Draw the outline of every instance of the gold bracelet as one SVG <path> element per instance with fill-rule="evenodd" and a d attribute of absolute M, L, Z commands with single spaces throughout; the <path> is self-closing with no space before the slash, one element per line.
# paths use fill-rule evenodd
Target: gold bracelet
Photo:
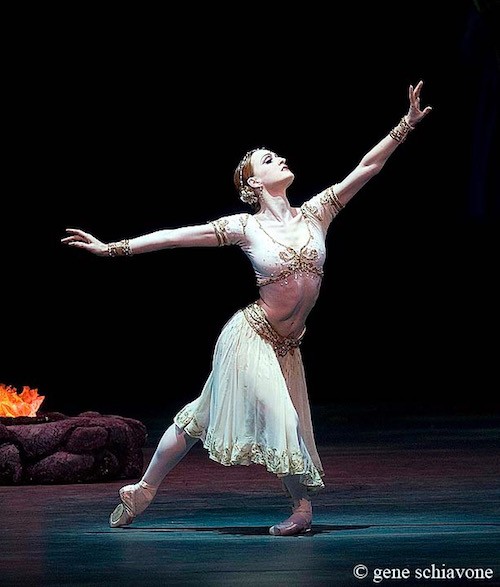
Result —
<path fill-rule="evenodd" d="M 400 121 L 398 125 L 393 128 L 389 133 L 391 137 L 398 142 L 401 143 L 405 141 L 407 136 L 410 131 L 414 130 L 415 127 L 411 126 L 406 120 L 404 116 L 403 116 Z"/>
<path fill-rule="evenodd" d="M 132 256 L 131 247 L 130 249 L 129 239 L 124 239 L 118 242 L 108 243 L 107 248 L 108 246 L 108 256 L 112 257 L 121 256 Z"/>

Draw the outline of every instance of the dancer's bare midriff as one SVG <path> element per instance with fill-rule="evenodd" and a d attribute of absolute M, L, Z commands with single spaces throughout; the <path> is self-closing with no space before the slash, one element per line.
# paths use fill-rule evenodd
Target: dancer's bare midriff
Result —
<path fill-rule="evenodd" d="M 319 294 L 322 278 L 312 275 L 299 274 L 290 276 L 285 280 L 265 285 L 260 288 L 260 298 L 258 302 L 265 312 L 269 321 L 278 334 L 285 337 L 298 338 L 303 334 L 307 318 L 316 303 Z"/>

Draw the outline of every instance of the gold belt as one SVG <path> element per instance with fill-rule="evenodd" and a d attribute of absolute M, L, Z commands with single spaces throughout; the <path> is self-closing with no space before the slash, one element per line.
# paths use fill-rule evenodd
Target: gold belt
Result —
<path fill-rule="evenodd" d="M 305 332 L 305 328 L 299 338 L 284 337 L 277 333 L 269 322 L 265 313 L 261 306 L 258 303 L 254 302 L 242 310 L 248 322 L 255 332 L 262 338 L 270 343 L 273 347 L 278 356 L 285 356 L 289 351 L 292 355 L 295 348 L 299 347 Z"/>

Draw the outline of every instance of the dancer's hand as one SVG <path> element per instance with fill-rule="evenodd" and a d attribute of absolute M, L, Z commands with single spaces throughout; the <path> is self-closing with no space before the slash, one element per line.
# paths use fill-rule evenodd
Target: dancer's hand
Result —
<path fill-rule="evenodd" d="M 106 256 L 108 253 L 108 249 L 107 245 L 96 238 L 92 235 L 79 229 L 67 228 L 66 231 L 70 235 L 60 240 L 61 242 L 69 246 L 83 249 L 93 254 L 100 256 Z"/>
<path fill-rule="evenodd" d="M 421 90 L 423 86 L 423 82 L 421 79 L 415 87 L 412 85 L 409 86 L 409 100 L 410 104 L 408 112 L 405 117 L 407 122 L 413 127 L 417 124 L 427 115 L 432 111 L 432 106 L 426 106 L 423 110 L 421 109 L 420 96 Z"/>

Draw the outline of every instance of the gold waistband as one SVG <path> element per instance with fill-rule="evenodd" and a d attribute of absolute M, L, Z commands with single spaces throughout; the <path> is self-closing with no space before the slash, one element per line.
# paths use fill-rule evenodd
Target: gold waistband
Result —
<path fill-rule="evenodd" d="M 262 338 L 271 344 L 278 356 L 285 356 L 289 351 L 292 355 L 295 348 L 299 347 L 305 332 L 305 328 L 299 338 L 284 337 L 277 333 L 269 322 L 263 308 L 256 302 L 254 302 L 242 310 L 248 322 L 255 332 Z"/>

